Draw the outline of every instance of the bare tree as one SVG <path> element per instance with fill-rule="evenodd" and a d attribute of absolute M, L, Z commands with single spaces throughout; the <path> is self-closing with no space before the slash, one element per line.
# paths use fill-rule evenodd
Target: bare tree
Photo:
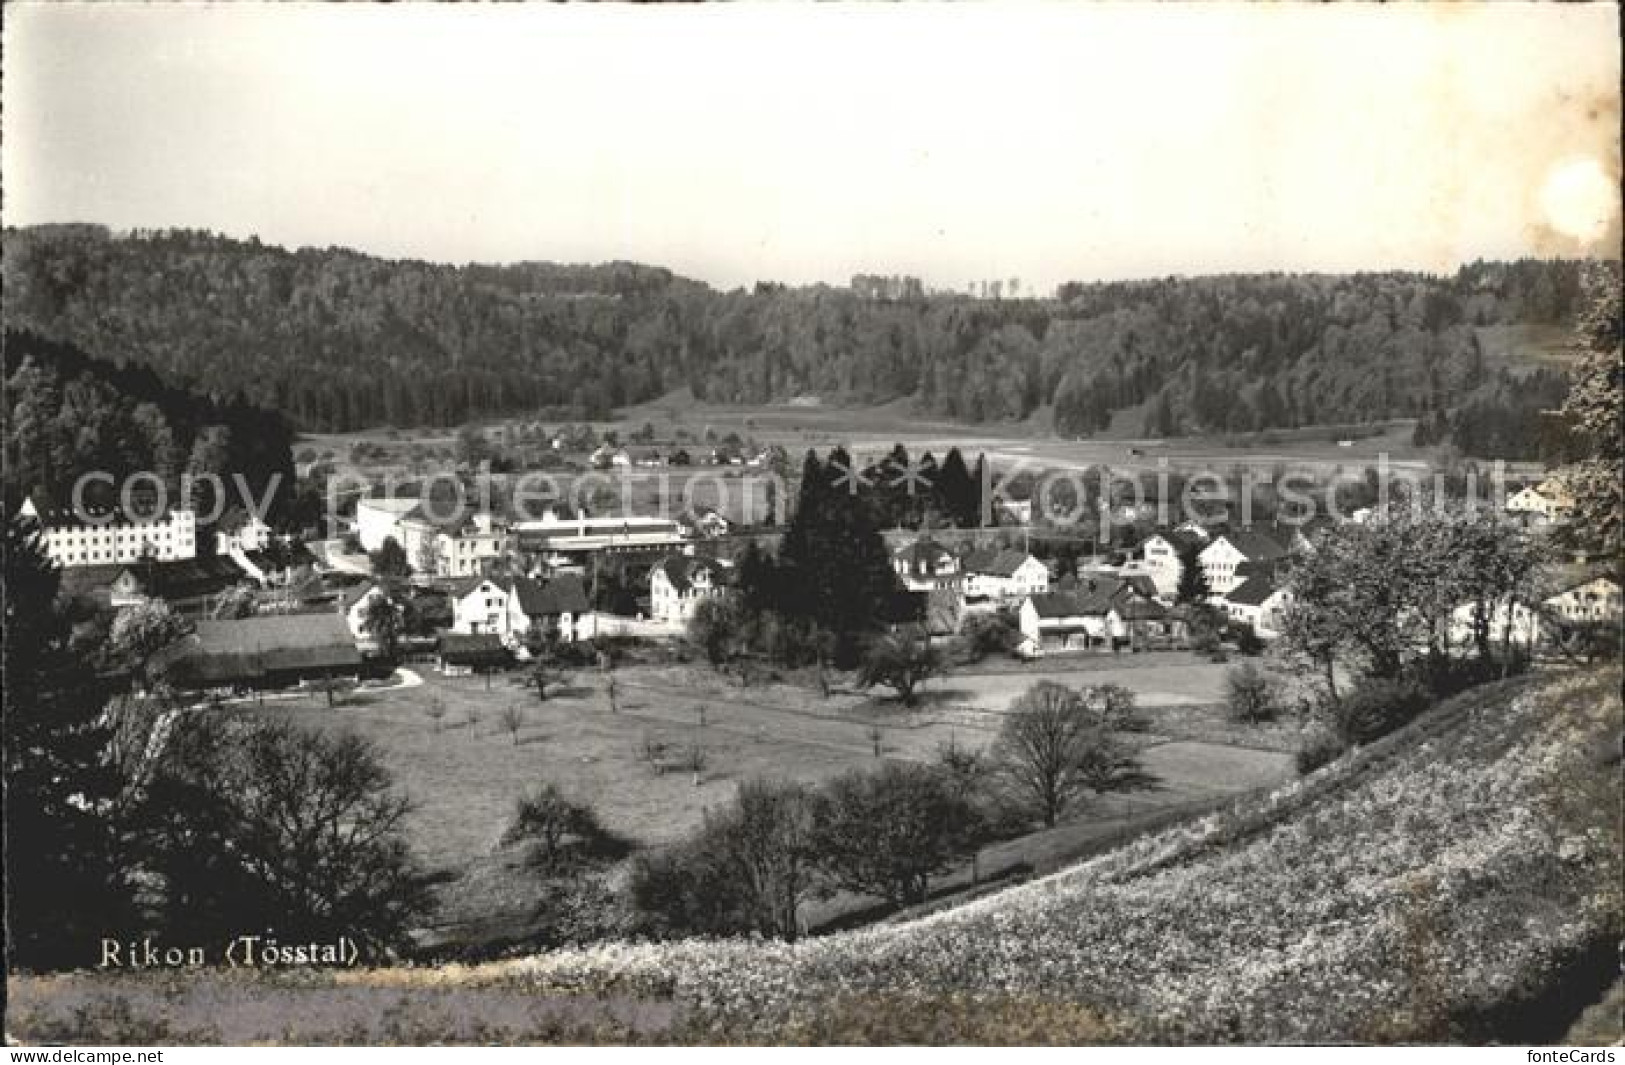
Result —
<path fill-rule="evenodd" d="M 1013 703 L 998 739 L 997 756 L 1002 772 L 1019 798 L 1040 817 L 1046 826 L 1052 826 L 1085 793 L 1125 790 L 1150 784 L 1137 759 L 1099 721 L 1079 693 L 1050 681 L 1039 681 Z"/>
<path fill-rule="evenodd" d="M 568 682 L 570 675 L 565 671 L 545 662 L 538 662 L 532 669 L 529 677 L 530 685 L 536 690 L 539 701 L 545 702 L 547 698 L 547 691 L 550 686 L 559 686 Z"/>
<path fill-rule="evenodd" d="M 525 717 L 523 707 L 516 703 L 506 705 L 501 713 L 500 720 L 502 727 L 511 734 L 514 745 L 518 745 L 519 734 L 525 722 Z"/>

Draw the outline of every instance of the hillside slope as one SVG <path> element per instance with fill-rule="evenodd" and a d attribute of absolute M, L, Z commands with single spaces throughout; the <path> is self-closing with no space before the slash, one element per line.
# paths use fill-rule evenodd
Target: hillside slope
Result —
<path fill-rule="evenodd" d="M 384 970 L 271 979 L 65 977 L 14 984 L 12 1030 L 25 1038 L 104 1038 L 132 1015 L 177 1031 L 229 1039 L 443 1038 L 862 1042 L 1303 1041 L 1482 1040 L 1510 1008 L 1551 990 L 1560 973 L 1621 933 L 1619 786 L 1620 673 L 1616 671 L 1527 678 L 1465 694 L 1404 731 L 1254 802 L 1142 840 L 1059 874 L 905 925 L 848 933 L 795 945 L 749 941 L 603 945 L 466 969 Z M 513 1003 L 527 999 L 537 1012 L 515 1016 Z M 390 1009 L 395 1029 L 372 1019 Z"/>

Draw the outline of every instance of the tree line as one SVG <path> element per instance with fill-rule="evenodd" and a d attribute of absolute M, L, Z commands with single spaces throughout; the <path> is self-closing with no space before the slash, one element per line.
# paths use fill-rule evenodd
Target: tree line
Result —
<path fill-rule="evenodd" d="M 218 476 L 230 492 L 220 507 L 245 503 L 243 489 L 255 503 L 270 499 L 273 515 L 288 505 L 294 489 L 291 427 L 281 413 L 254 405 L 240 392 L 202 393 L 167 382 L 149 365 L 109 362 L 29 331 L 8 329 L 4 339 L 6 362 L 5 499 L 14 508 L 26 494 L 37 494 L 56 507 L 70 506 L 75 482 L 86 473 L 106 471 L 115 481 L 87 484 L 86 501 L 100 505 L 114 502 L 125 479 L 137 473 L 156 475 L 172 504 L 179 502 L 182 474 Z M 186 500 L 209 510 L 218 502 L 211 497 Z"/>
<path fill-rule="evenodd" d="M 1143 727 L 1128 691 L 1109 684 L 1076 689 L 1041 680 L 1012 702 L 997 740 L 984 751 L 946 741 L 928 761 L 883 761 L 873 769 L 855 768 L 818 786 L 759 779 L 743 783 L 730 804 L 708 813 L 702 826 L 680 843 L 635 859 L 627 889 L 639 933 L 662 935 L 755 933 L 794 941 L 804 930 L 803 904 L 844 892 L 881 899 L 892 909 L 924 903 L 935 880 L 969 860 L 988 842 L 1024 833 L 1036 825 L 1052 827 L 1100 795 L 1148 787 L 1154 783 L 1121 735 Z"/>
<path fill-rule="evenodd" d="M 6 230 L 4 269 L 12 320 L 107 357 L 132 359 L 222 394 L 239 388 L 308 429 L 349 430 L 376 425 L 447 424 L 531 409 L 586 419 L 687 386 L 699 399 L 762 404 L 812 394 L 855 403 L 911 397 L 923 412 L 976 423 L 1045 418 L 1064 436 L 1087 436 L 1113 426 L 1152 436 L 1241 431 L 1419 416 L 1452 409 L 1496 377 L 1480 332 L 1489 327 L 1567 323 L 1577 305 L 1578 263 L 1562 261 L 1469 264 L 1455 274 L 1255 275 L 1064 285 L 1050 298 L 978 299 L 862 276 L 851 287 L 767 285 L 723 293 L 660 269 L 623 263 L 584 268 L 535 263 L 466 267 L 377 259 L 340 248 L 287 250 L 198 231 L 155 231 L 116 236 L 94 225 Z"/>

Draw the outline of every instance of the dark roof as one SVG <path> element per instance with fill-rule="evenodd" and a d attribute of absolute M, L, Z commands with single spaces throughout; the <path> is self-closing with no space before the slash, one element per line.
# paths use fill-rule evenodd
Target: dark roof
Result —
<path fill-rule="evenodd" d="M 517 596 L 523 613 L 531 617 L 552 615 L 585 613 L 589 608 L 585 587 L 579 577 L 568 574 L 555 577 L 545 583 L 531 578 L 511 578 L 506 582 L 511 593 Z"/>
<path fill-rule="evenodd" d="M 921 537 L 898 549 L 893 554 L 894 560 L 902 561 L 911 572 L 917 573 L 930 571 L 945 558 L 952 559 L 952 553 L 940 543 L 925 537 Z"/>
<path fill-rule="evenodd" d="M 469 576 L 457 580 L 450 585 L 450 596 L 455 599 L 461 599 L 488 581 L 501 587 L 501 582 L 494 578 L 483 576 Z"/>
<path fill-rule="evenodd" d="M 1556 573 L 1554 583 L 1556 590 L 1553 595 L 1561 595 L 1597 580 L 1606 580 L 1620 587 L 1622 583 L 1620 576 L 1614 569 L 1606 567 L 1595 567 L 1577 566 L 1563 569 Z"/>
<path fill-rule="evenodd" d="M 245 509 L 237 504 L 232 504 L 224 513 L 216 523 L 217 532 L 235 533 L 248 524 L 249 515 Z"/>
<path fill-rule="evenodd" d="M 1235 588 L 1224 597 L 1228 602 L 1244 605 L 1260 606 L 1278 590 L 1273 580 L 1264 576 L 1252 576 Z"/>
<path fill-rule="evenodd" d="M 124 563 L 101 564 L 63 567 L 61 571 L 60 594 L 68 597 L 104 593 L 126 568 Z"/>
<path fill-rule="evenodd" d="M 466 634 L 442 632 L 438 640 L 438 653 L 444 662 L 455 665 L 472 665 L 495 664 L 505 661 L 511 656 L 498 634 Z"/>
<path fill-rule="evenodd" d="M 343 610 L 348 611 L 359 601 L 375 588 L 381 588 L 387 597 L 393 597 L 399 594 L 401 589 L 398 583 L 389 579 L 381 578 L 377 579 L 366 580 L 349 588 L 339 599 Z"/>
<path fill-rule="evenodd" d="M 1081 616 L 1090 612 L 1079 594 L 1072 592 L 1051 592 L 1029 596 L 1030 600 L 1037 614 L 1040 619 Z"/>
<path fill-rule="evenodd" d="M 1283 556 L 1274 558 L 1262 559 L 1246 559 L 1238 563 L 1235 568 L 1236 575 L 1241 578 L 1260 577 L 1273 579 L 1286 568 L 1289 560 Z"/>
<path fill-rule="evenodd" d="M 290 546 L 262 549 L 244 552 L 244 557 L 262 570 L 277 570 L 315 564 L 316 559 L 308 547 L 301 542 Z"/>
<path fill-rule="evenodd" d="M 726 585 L 731 577 L 728 570 L 715 560 L 702 556 L 671 555 L 660 561 L 653 569 L 663 572 L 676 590 L 680 592 L 685 591 L 691 586 L 693 574 L 702 570 L 707 572 L 712 583 L 716 585 Z"/>
<path fill-rule="evenodd" d="M 1083 577 L 1069 590 L 1030 596 L 1040 617 L 1091 616 L 1102 616 L 1115 608 L 1120 609 L 1133 601 L 1151 601 L 1154 597 L 1154 585 L 1148 577 L 1136 576 L 1126 578 L 1096 575 Z"/>
<path fill-rule="evenodd" d="M 1256 529 L 1236 529 L 1224 533 L 1221 538 L 1227 541 L 1239 552 L 1250 560 L 1277 558 L 1288 553 L 1286 548 L 1272 536 Z"/>
<path fill-rule="evenodd" d="M 144 595 L 166 599 L 180 599 L 212 594 L 237 583 L 248 580 L 248 575 L 236 561 L 227 556 L 202 556 L 193 559 L 177 560 L 153 560 L 130 563 L 120 566 L 114 580 L 120 579 L 128 572 Z"/>
<path fill-rule="evenodd" d="M 1120 617 L 1126 621 L 1149 620 L 1162 620 L 1168 616 L 1168 610 L 1160 603 L 1154 600 L 1128 596 L 1127 600 L 1114 607 Z"/>
<path fill-rule="evenodd" d="M 195 632 L 176 652 L 177 675 L 196 683 L 248 682 L 261 679 L 271 672 L 321 672 L 360 666 L 361 656 L 344 621 L 334 614 L 267 615 L 243 619 L 199 622 Z"/>
<path fill-rule="evenodd" d="M 163 522 L 169 518 L 173 508 L 157 506 L 157 495 L 136 491 L 132 493 L 133 511 L 128 513 L 120 505 L 85 504 L 82 508 L 83 516 L 71 506 L 60 505 L 41 493 L 34 493 L 26 500 L 34 506 L 37 523 L 43 528 L 76 527 L 111 527 Z"/>
<path fill-rule="evenodd" d="M 1209 542 L 1193 531 L 1185 530 L 1169 529 L 1156 531 L 1146 538 L 1147 541 L 1151 539 L 1160 537 L 1170 543 L 1175 549 L 1177 553 L 1184 553 L 1199 550 Z M 1142 554 L 1145 541 L 1141 542 Z"/>
<path fill-rule="evenodd" d="M 986 548 L 969 552 L 964 559 L 963 564 L 965 572 L 998 577 L 1011 577 L 1031 556 L 1027 552 L 1012 548 L 998 550 Z"/>

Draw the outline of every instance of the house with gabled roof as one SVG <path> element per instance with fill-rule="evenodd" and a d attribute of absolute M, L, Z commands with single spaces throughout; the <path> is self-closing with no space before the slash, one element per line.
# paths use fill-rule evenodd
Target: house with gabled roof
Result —
<path fill-rule="evenodd" d="M 270 545 L 273 533 L 271 528 L 257 513 L 252 512 L 238 504 L 232 504 L 215 524 L 216 552 L 220 554 L 229 554 L 235 551 L 246 552 L 263 551 Z"/>
<path fill-rule="evenodd" d="M 1282 620 L 1290 604 L 1290 591 L 1269 573 L 1260 573 L 1245 578 L 1225 595 L 1220 603 L 1231 623 L 1250 627 L 1261 639 L 1273 639 L 1280 634 Z"/>
<path fill-rule="evenodd" d="M 220 556 L 205 556 L 185 559 L 136 561 L 119 567 L 107 588 L 109 605 L 118 608 L 160 599 L 183 613 L 201 609 L 205 601 L 228 588 L 249 581 L 248 575 L 232 558 Z"/>
<path fill-rule="evenodd" d="M 444 631 L 438 638 L 436 644 L 436 656 L 438 669 L 446 676 L 465 676 L 475 672 L 502 669 L 513 662 L 513 652 L 496 633 L 469 634 Z"/>
<path fill-rule="evenodd" d="M 650 571 L 650 613 L 654 620 L 674 624 L 684 624 L 693 617 L 702 602 L 722 597 L 732 583 L 732 574 L 729 568 L 719 560 L 703 556 L 671 555 L 658 562 Z"/>
<path fill-rule="evenodd" d="M 1145 577 L 1123 578 L 1099 575 L 1082 576 L 1071 588 L 1030 595 L 1024 600 L 1018 614 L 1019 625 L 1023 636 L 1023 653 L 1034 655 L 1053 650 L 1070 650 L 1115 646 L 1129 639 L 1129 621 L 1153 619 L 1139 604 L 1155 604 L 1154 585 Z"/>
<path fill-rule="evenodd" d="M 589 599 L 580 577 L 566 573 L 545 581 L 528 577 L 474 577 L 458 582 L 451 592 L 453 611 L 453 632 L 467 634 L 498 634 L 509 646 L 552 637 L 568 643 L 593 636 Z"/>
<path fill-rule="evenodd" d="M 731 529 L 731 524 L 727 518 L 713 507 L 706 505 L 699 505 L 688 508 L 679 519 L 683 529 L 688 535 L 698 538 L 714 539 L 727 535 Z"/>
<path fill-rule="evenodd" d="M 1241 583 L 1244 578 L 1237 570 L 1240 565 L 1247 562 L 1257 563 L 1286 558 L 1289 554 L 1288 548 L 1271 535 L 1257 529 L 1244 528 L 1231 530 L 1220 534 L 1198 554 L 1198 560 L 1203 569 L 1210 592 L 1215 600 L 1221 599 Z"/>
<path fill-rule="evenodd" d="M 368 580 L 356 584 L 339 595 L 336 602 L 338 614 L 343 617 L 356 645 L 372 653 L 379 650 L 377 638 L 367 630 L 367 619 L 375 601 L 382 600 L 392 605 L 398 617 L 404 618 L 406 609 L 404 595 L 398 582 L 391 580 Z"/>
<path fill-rule="evenodd" d="M 1573 496 L 1561 479 L 1556 477 L 1549 477 L 1536 485 L 1526 486 L 1508 498 L 1505 507 L 1507 512 L 1523 519 L 1527 524 L 1537 526 L 1565 523 L 1569 518 L 1574 506 Z"/>
<path fill-rule="evenodd" d="M 313 680 L 359 676 L 363 659 L 343 619 L 335 614 L 298 614 L 294 615 L 263 615 L 243 619 L 199 621 L 194 632 L 169 653 L 171 677 L 180 688 L 192 690 L 282 687 Z"/>
<path fill-rule="evenodd" d="M 1050 591 L 1050 574 L 1048 568 L 1029 552 L 1014 548 L 978 548 L 965 554 L 960 561 L 965 597 L 973 601 L 1017 601 L 1027 596 Z"/>
<path fill-rule="evenodd" d="M 1188 553 L 1198 553 L 1208 542 L 1207 536 L 1189 528 L 1181 527 L 1173 529 L 1154 532 L 1139 544 L 1135 552 L 1140 557 L 1142 568 L 1153 581 L 1158 596 L 1171 601 L 1176 595 L 1183 568 L 1182 558 Z"/>
<path fill-rule="evenodd" d="M 1183 608 L 1166 606 L 1157 600 L 1133 595 L 1114 604 L 1107 617 L 1108 631 L 1123 632 L 1129 649 L 1134 651 L 1147 650 L 1173 649 L 1185 646 L 1188 639 L 1188 618 Z"/>
<path fill-rule="evenodd" d="M 893 567 L 907 590 L 925 592 L 941 588 L 957 587 L 960 582 L 960 560 L 942 544 L 925 535 L 895 550 L 892 556 Z"/>
<path fill-rule="evenodd" d="M 1621 581 L 1611 573 L 1595 573 L 1564 581 L 1559 592 L 1546 598 L 1543 603 L 1551 617 L 1559 623 L 1579 625 L 1590 624 L 1620 624 L 1622 617 Z"/>

